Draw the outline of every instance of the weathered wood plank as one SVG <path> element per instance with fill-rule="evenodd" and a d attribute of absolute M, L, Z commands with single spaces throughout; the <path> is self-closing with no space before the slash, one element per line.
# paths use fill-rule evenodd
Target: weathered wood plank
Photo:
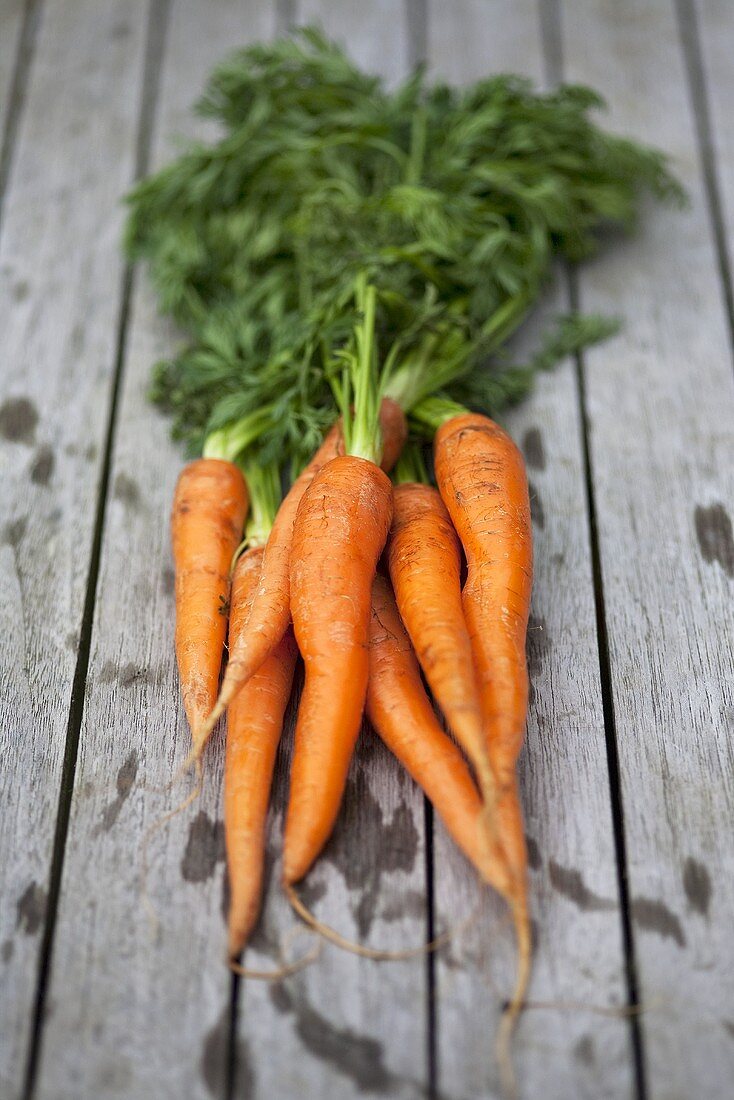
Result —
<path fill-rule="evenodd" d="M 368 71 L 380 73 L 389 83 L 396 83 L 407 75 L 410 53 L 407 4 L 393 0 L 373 0 L 368 4 L 355 0 L 301 0 L 296 5 L 298 23 L 315 23 L 322 26 L 331 37 L 346 45 L 350 54 L 359 65 Z"/>
<path fill-rule="evenodd" d="M 11 103 L 11 87 L 20 45 L 24 6 L 24 0 L 5 0 L 0 9 L 0 143 L 1 145 Z"/>
<path fill-rule="evenodd" d="M 137 92 L 143 59 L 146 0 L 81 0 L 73 6 L 50 0 L 44 11 L 5 197 L 0 269 L 0 329 L 3 339 L 3 364 L 0 373 L 0 572 L 3 578 L 3 631 L 0 640 L 0 742 L 4 762 L 0 782 L 0 862 L 3 883 L 0 907 L 0 1093 L 11 1098 L 20 1089 L 28 1045 L 40 943 L 45 920 L 49 871 L 72 684 L 88 574 L 97 494 L 116 351 L 116 329 L 122 286 L 117 197 L 133 176 L 138 113 Z"/>
<path fill-rule="evenodd" d="M 173 603 L 168 518 L 173 485 L 184 458 L 168 440 L 168 424 L 149 406 L 146 395 L 151 364 L 174 347 L 177 337 L 156 315 L 154 295 L 140 276 L 134 294 L 101 563 L 88 683 L 58 920 L 37 1096 L 55 1100 L 85 1100 L 106 1094 L 133 1100 L 147 1096 L 224 1097 L 226 1074 L 231 980 L 223 961 L 223 859 L 220 811 L 222 738 L 211 747 L 202 799 L 150 841 L 149 895 L 161 923 L 155 935 L 141 897 L 141 848 L 146 830 L 187 791 L 184 783 L 162 796 L 153 791 L 169 782 L 188 752 L 189 738 L 181 707 L 172 646 Z M 154 161 L 160 163 L 174 152 L 173 136 L 193 129 L 189 109 L 213 63 L 237 44 L 270 35 L 275 21 L 270 4 L 172 0 L 162 64 L 160 96 L 154 127 Z"/>
<path fill-rule="evenodd" d="M 721 210 L 730 270 L 734 261 L 734 120 L 731 107 L 734 95 L 734 76 L 731 59 L 734 48 L 734 7 L 725 0 L 695 0 L 692 6 L 695 10 L 699 31 L 710 117 L 711 133 L 717 180 L 720 191 Z"/>
<path fill-rule="evenodd" d="M 530 1000 L 600 1005 L 625 1003 L 616 862 L 610 809 L 577 385 L 572 363 L 568 363 L 541 381 L 531 399 L 505 418 L 509 429 L 525 451 L 531 485 L 535 549 L 535 579 L 529 641 L 529 659 L 533 688 L 526 747 L 519 766 L 531 861 L 531 897 L 535 926 L 535 957 Z M 437 957 L 438 1086 L 453 1098 L 498 1094 L 493 1042 L 502 1000 L 513 988 L 514 945 L 506 914 L 496 898 L 488 898 L 480 919 L 461 941 Z M 589 1012 L 527 1011 L 519 1026 L 515 1050 L 521 1096 L 578 1097 L 604 1097 L 627 1097 L 632 1086 L 628 1023 Z M 436 2 L 429 7 L 429 61 L 432 69 L 454 81 L 475 79 L 494 71 L 520 71 L 542 83 L 543 63 L 537 5 L 529 0 L 486 3 L 481 0 L 464 0 L 450 7 Z M 439 828 L 435 829 L 435 878 L 437 926 L 452 924 L 475 905 L 479 892 L 475 877 Z M 517 354 L 534 344 L 539 325 L 565 309 L 560 285 L 518 343 Z"/>
<path fill-rule="evenodd" d="M 734 904 L 732 749 L 732 579 L 734 560 L 730 514 L 734 492 L 734 402 L 730 350 L 674 8 L 670 0 L 652 0 L 644 6 L 625 0 L 611 6 L 602 0 L 568 0 L 563 18 L 567 78 L 591 82 L 608 95 L 611 107 L 609 124 L 668 150 L 691 194 L 688 212 L 649 210 L 639 235 L 581 273 L 581 297 L 586 309 L 613 309 L 627 319 L 621 337 L 587 355 L 588 414 L 628 856 L 628 874 L 641 996 L 652 1008 L 641 1020 L 648 1068 L 648 1095 L 653 1098 L 723 1097 L 729 1094 L 734 1065 L 731 1029 L 734 980 L 731 921 Z"/>
<path fill-rule="evenodd" d="M 426 963 L 422 957 L 395 964 L 375 963 L 326 947 L 317 963 L 288 982 L 269 987 L 250 982 L 241 985 L 235 1094 L 262 1100 L 275 1096 L 325 1096 L 340 1100 L 367 1094 L 414 1098 L 425 1094 L 427 1078 Z M 423 799 L 370 729 L 363 730 L 335 834 L 301 890 L 321 918 L 352 938 L 393 949 L 422 943 L 426 934 L 426 891 Z M 398 29 L 400 5 L 393 5 L 392 18 L 372 6 L 308 2 L 296 10 L 299 22 L 317 18 L 333 37 L 348 37 L 348 46 L 360 62 L 397 80 L 407 67 L 408 51 Z M 274 966 L 278 947 L 294 926 L 294 917 L 276 887 L 280 864 L 272 859 L 279 849 L 290 751 L 290 733 L 281 753 L 271 823 L 271 888 L 263 926 L 246 958 L 249 965 Z M 302 935 L 291 948 L 291 955 L 309 946 Z"/>

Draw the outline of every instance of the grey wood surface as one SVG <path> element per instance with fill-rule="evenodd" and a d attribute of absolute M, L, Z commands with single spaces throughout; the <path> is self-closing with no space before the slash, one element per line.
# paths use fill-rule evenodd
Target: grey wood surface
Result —
<path fill-rule="evenodd" d="M 626 1003 L 614 840 L 611 820 L 577 378 L 569 361 L 543 380 L 529 400 L 505 418 L 514 438 L 524 447 L 531 487 L 535 565 L 529 656 L 533 690 L 526 746 L 520 768 L 530 852 L 535 956 L 529 999 L 540 1002 L 576 1002 L 596 1006 Z M 466 1097 L 500 1094 L 492 1041 L 503 999 L 512 991 L 514 942 L 504 907 L 488 897 L 482 918 L 457 948 L 437 956 L 438 1081 L 445 1094 Z M 629 1026 L 625 1020 L 583 1011 L 530 1010 L 521 1021 L 515 1047 L 521 1096 L 596 1097 L 601 1079 L 608 1097 L 628 1097 L 632 1083 Z M 544 84 L 547 69 L 539 10 L 534 0 L 492 5 L 492 19 L 483 0 L 465 0 L 450 7 L 436 2 L 429 9 L 428 59 L 432 69 L 453 82 L 476 79 L 488 72 L 517 71 Z M 481 895 L 476 879 L 440 828 L 435 829 L 435 904 L 439 922 L 455 919 L 458 896 L 467 912 Z M 543 322 L 568 309 L 561 271 L 554 294 L 541 312 Z M 516 355 L 532 350 L 539 325 L 533 322 L 518 342 Z"/>
<path fill-rule="evenodd" d="M 17 82 L 17 69 L 19 62 L 20 40 L 23 26 L 24 0 L 7 0 L 0 8 L 0 149 L 3 144 L 3 139 L 9 119 L 13 97 L 13 84 Z"/>
<path fill-rule="evenodd" d="M 32 1029 L 37 973 L 47 911 L 53 842 L 74 677 L 80 639 L 114 369 L 123 278 L 119 247 L 120 215 L 116 199 L 133 178 L 145 31 L 145 4 L 140 0 L 78 0 L 73 9 L 64 2 L 48 2 L 43 12 L 6 188 L 0 255 L 0 329 L 3 349 L 0 376 L 0 478 L 2 485 L 0 553 L 2 652 L 0 668 L 0 742 L 3 764 L 0 780 L 0 867 L 2 871 L 0 917 L 0 1094 L 13 1097 L 22 1086 Z M 59 88 L 59 73 L 65 73 L 63 96 Z"/>
<path fill-rule="evenodd" d="M 180 450 L 168 441 L 165 422 L 146 400 L 151 363 L 174 347 L 176 337 L 156 315 L 153 295 L 144 278 L 137 278 L 133 300 L 110 483 L 89 674 L 56 935 L 37 1096 L 53 1100 L 100 1096 L 209 1098 L 225 1096 L 232 978 L 224 963 L 221 735 L 211 747 L 201 799 L 150 839 L 147 892 L 159 924 L 152 922 L 142 894 L 141 865 L 144 839 L 151 826 L 183 799 L 192 785 L 180 781 L 171 791 L 158 795 L 184 761 L 191 742 L 179 698 L 171 632 L 173 604 L 168 518 L 174 483 L 183 460 Z M 269 36 L 275 28 L 271 5 L 172 0 L 166 21 L 153 133 L 153 162 L 160 163 L 172 154 L 175 134 L 192 133 L 191 106 L 213 64 L 235 44 Z"/>
<path fill-rule="evenodd" d="M 734 236 L 734 6 L 723 0 L 460 0 L 349 0 L 73 0 L 6 0 L 0 7 L 0 125 L 7 121 L 5 203 L 0 215 L 0 869 L 0 1095 L 11 1100 L 176 1097 L 431 1096 L 459 1100 L 498 1096 L 491 1039 L 512 978 L 512 939 L 503 909 L 485 896 L 477 924 L 434 958 L 377 964 L 326 948 L 312 969 L 274 986 L 232 979 L 223 964 L 225 892 L 221 824 L 221 734 L 211 748 L 202 798 L 151 839 L 148 896 L 161 923 L 152 924 L 141 889 L 141 848 L 148 828 L 190 788 L 161 791 L 188 751 L 172 653 L 172 577 L 166 517 L 182 457 L 145 395 L 151 362 L 176 344 L 141 273 L 135 273 L 129 311 L 119 243 L 121 196 L 150 150 L 153 165 L 172 155 L 174 134 L 207 132 L 188 112 L 212 64 L 230 49 L 299 21 L 318 19 L 363 64 L 394 82 L 423 54 L 433 70 L 458 83 L 494 71 L 522 71 L 544 84 L 560 76 L 597 85 L 610 101 L 608 124 L 669 150 L 693 200 L 685 213 L 650 207 L 637 238 L 617 242 L 577 275 L 581 306 L 622 315 L 623 334 L 549 376 L 506 422 L 526 453 L 533 494 L 536 572 L 529 650 L 534 689 L 521 773 L 530 847 L 536 954 L 530 998 L 551 1006 L 527 1010 L 515 1044 L 521 1096 L 725 1100 L 734 1071 L 732 672 L 734 378 L 732 372 L 730 277 Z M 469 912 L 480 896 L 472 874 L 396 764 L 365 729 L 334 838 L 303 892 L 320 916 L 351 936 L 389 947 L 411 946 Z M 272 813 L 267 907 L 246 962 L 267 967 L 310 946 L 277 889 L 279 843 L 293 716 L 279 761 Z M 561 273 L 541 316 L 567 309 L 569 285 Z M 598 1011 L 636 997 L 646 1009 L 638 1020 Z M 517 351 L 532 344 L 540 317 L 529 325 Z M 113 398 L 119 347 L 122 367 L 119 400 Z"/>
<path fill-rule="evenodd" d="M 610 98 L 610 124 L 669 150 L 692 198 L 689 212 L 661 211 L 645 220 L 640 233 L 580 272 L 582 305 L 604 309 L 611 298 L 627 322 L 619 338 L 588 353 L 586 371 L 591 452 L 623 807 L 635 956 L 641 999 L 652 1007 L 641 1019 L 650 1097 L 669 1100 L 697 1095 L 718 1096 L 734 1074 L 734 1050 L 730 1030 L 734 985 L 731 927 L 734 908 L 734 787 L 732 781 L 733 601 L 730 511 L 734 494 L 734 388 L 729 338 L 679 36 L 672 6 L 662 0 L 640 6 L 628 0 L 611 7 L 602 0 L 578 0 L 565 6 L 564 41 L 567 77 L 600 86 Z"/>

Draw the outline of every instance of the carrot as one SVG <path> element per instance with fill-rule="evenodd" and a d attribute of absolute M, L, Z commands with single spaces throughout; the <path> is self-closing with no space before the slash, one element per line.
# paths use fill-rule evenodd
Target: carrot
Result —
<path fill-rule="evenodd" d="M 489 812 L 496 802 L 496 789 L 484 735 L 480 700 L 472 654 L 472 648 L 462 609 L 461 582 L 462 555 L 459 541 L 446 508 L 437 490 L 426 484 L 410 482 L 398 485 L 394 491 L 394 515 L 388 542 L 388 566 L 399 611 L 429 685 L 448 723 L 474 766 Z"/>
<path fill-rule="evenodd" d="M 318 473 L 301 501 L 294 528 L 290 570 L 291 608 L 296 639 L 305 664 L 305 683 L 298 714 L 284 842 L 283 878 L 290 885 L 302 878 L 318 855 L 334 825 L 361 722 L 368 681 L 371 584 L 388 533 L 392 512 L 392 485 L 383 471 L 368 459 L 347 455 L 335 458 Z"/>
<path fill-rule="evenodd" d="M 367 704 L 367 714 L 378 734 L 430 799 L 449 833 L 486 882 L 505 896 L 511 896 L 511 880 L 503 853 L 488 843 L 482 802 L 460 750 L 440 726 L 423 685 L 418 663 L 401 618 L 389 581 L 378 573 L 373 581 Z"/>
<path fill-rule="evenodd" d="M 206 723 L 205 730 L 209 732 L 240 689 L 273 651 L 287 629 L 290 621 L 289 584 L 289 562 L 295 518 L 302 498 L 316 475 L 325 464 L 345 450 L 340 426 L 336 424 L 332 428 L 309 464 L 295 481 L 281 503 L 266 546 L 258 588 L 255 594 L 247 628 L 239 636 L 237 645 L 232 649 L 219 697 Z M 382 467 L 388 472 L 398 458 L 407 434 L 407 425 L 401 409 L 393 400 L 385 399 L 380 407 L 380 421 L 383 439 Z"/>
<path fill-rule="evenodd" d="M 512 868 L 514 881 L 512 903 L 518 939 L 519 965 L 518 985 L 506 1018 L 505 1039 L 520 1008 L 529 976 L 530 938 L 527 898 L 527 860 L 515 769 L 525 730 L 529 687 L 525 651 L 532 582 L 532 547 L 528 484 L 522 455 L 507 434 L 487 417 L 464 412 L 450 417 L 439 426 L 434 439 L 434 463 L 438 487 L 466 553 L 468 573 L 463 592 L 463 605 L 479 683 L 483 717 L 491 763 L 501 791 L 497 809 L 498 834 Z"/>
<path fill-rule="evenodd" d="M 224 815 L 226 852 L 230 889 L 228 928 L 228 948 L 230 959 L 240 954 L 258 917 L 261 900 L 267 812 L 276 754 L 292 684 L 297 652 L 292 632 L 288 630 L 271 655 L 233 701 L 227 714 Z M 238 560 L 232 584 L 229 636 L 230 649 L 234 647 L 246 624 L 251 604 L 258 583 L 264 547 L 258 546 L 245 552 Z"/>
<path fill-rule="evenodd" d="M 215 458 L 201 458 L 187 465 L 179 477 L 174 495 L 171 524 L 175 577 L 175 598 L 176 612 L 175 647 L 185 710 L 193 738 L 192 756 L 198 757 L 205 741 L 204 724 L 216 699 L 226 628 L 226 604 L 229 594 L 229 575 L 232 556 L 240 540 L 248 502 L 247 486 L 239 468 L 231 462 Z"/>
<path fill-rule="evenodd" d="M 434 446 L 437 483 L 467 557 L 468 576 L 463 591 L 463 604 L 477 671 L 490 754 L 500 786 L 510 784 L 524 736 L 529 688 L 525 650 L 532 581 L 532 547 L 528 485 L 522 456 L 508 435 L 487 417 L 469 413 L 449 419 L 437 430 Z"/>

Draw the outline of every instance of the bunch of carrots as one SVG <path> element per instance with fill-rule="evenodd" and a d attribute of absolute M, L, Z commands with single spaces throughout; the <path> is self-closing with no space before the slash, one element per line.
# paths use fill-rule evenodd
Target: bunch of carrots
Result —
<path fill-rule="evenodd" d="M 532 547 L 527 480 L 521 454 L 504 430 L 487 415 L 526 395 L 537 372 L 612 331 L 615 325 L 600 317 L 563 317 L 529 364 L 511 363 L 506 344 L 541 294 L 557 255 L 575 261 L 595 251 L 601 226 L 631 224 L 644 189 L 664 199 L 681 195 L 660 154 L 601 131 L 588 116 L 601 102 L 587 89 L 569 87 L 541 96 L 519 79 L 502 76 L 461 91 L 427 83 L 420 71 L 393 93 L 354 67 L 341 50 L 312 29 L 237 54 L 214 72 L 200 108 L 225 126 L 219 142 L 192 148 L 132 192 L 127 244 L 132 258 L 146 258 L 162 305 L 186 331 L 189 341 L 173 359 L 156 367 L 153 397 L 174 415 L 174 432 L 200 454 L 180 475 L 171 515 L 176 581 L 176 655 L 197 764 L 218 719 L 226 713 L 225 826 L 230 887 L 229 955 L 240 956 L 260 910 L 267 810 L 276 754 L 299 654 L 306 674 L 298 711 L 283 848 L 283 881 L 300 913 L 295 887 L 314 864 L 334 827 L 363 714 L 433 803 L 448 831 L 487 883 L 509 902 L 517 934 L 520 972 L 510 1014 L 518 1012 L 526 988 L 531 956 L 525 846 L 516 770 L 529 702 L 525 648 L 532 579 Z"/>

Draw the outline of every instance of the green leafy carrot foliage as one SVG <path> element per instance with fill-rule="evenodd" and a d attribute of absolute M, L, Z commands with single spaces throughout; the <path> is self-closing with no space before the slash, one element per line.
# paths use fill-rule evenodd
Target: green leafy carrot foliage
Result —
<path fill-rule="evenodd" d="M 632 228 L 645 190 L 662 199 L 682 198 L 662 154 L 601 130 L 592 116 L 604 104 L 592 90 L 570 85 L 542 95 L 520 77 L 497 76 L 460 90 L 428 81 L 421 69 L 394 91 L 355 67 L 342 50 L 313 29 L 235 53 L 215 70 L 197 109 L 220 124 L 221 136 L 211 144 L 193 144 L 165 168 L 138 184 L 129 197 L 126 244 L 131 258 L 146 259 L 162 310 L 177 320 L 189 343 L 154 372 L 153 398 L 173 413 L 175 434 L 197 448 L 204 434 L 265 407 L 272 410 L 270 457 L 289 453 L 301 462 L 334 412 L 329 378 L 360 321 L 353 287 L 365 279 L 376 291 L 375 329 L 383 391 L 398 393 L 408 406 L 440 389 L 497 407 L 526 393 L 536 371 L 607 331 L 600 319 L 564 321 L 528 364 L 513 365 L 499 352 L 537 300 L 559 255 L 574 263 L 596 252 L 609 226 Z"/>

